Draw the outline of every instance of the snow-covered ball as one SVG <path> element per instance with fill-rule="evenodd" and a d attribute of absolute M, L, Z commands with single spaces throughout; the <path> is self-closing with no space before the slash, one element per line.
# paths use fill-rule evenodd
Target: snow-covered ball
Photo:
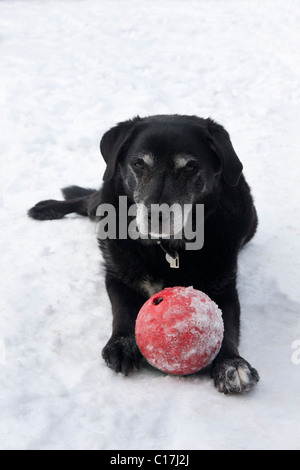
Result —
<path fill-rule="evenodd" d="M 174 287 L 165 289 L 149 298 L 140 310 L 136 323 L 136 342 L 142 354 L 151 365 L 160 370 L 169 374 L 180 375 L 186 375 L 194 373 L 202 369 L 211 363 L 218 353 L 222 344 L 224 329 L 221 309 L 204 293 L 191 287 Z"/>

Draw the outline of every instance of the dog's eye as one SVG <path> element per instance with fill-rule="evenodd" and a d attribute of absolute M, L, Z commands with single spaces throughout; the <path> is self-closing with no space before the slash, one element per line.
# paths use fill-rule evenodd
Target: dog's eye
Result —
<path fill-rule="evenodd" d="M 184 171 L 189 172 L 195 171 L 197 169 L 197 165 L 196 162 L 191 161 L 187 163 L 184 168 Z"/>
<path fill-rule="evenodd" d="M 145 164 L 143 160 L 141 159 L 137 159 L 139 160 L 134 161 L 133 165 L 136 169 L 143 170 L 145 168 Z"/>

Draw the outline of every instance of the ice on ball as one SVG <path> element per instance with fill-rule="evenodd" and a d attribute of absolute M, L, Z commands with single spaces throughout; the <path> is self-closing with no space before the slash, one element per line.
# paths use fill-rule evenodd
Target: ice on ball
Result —
<path fill-rule="evenodd" d="M 142 354 L 151 365 L 160 370 L 169 374 L 180 375 L 186 375 L 194 373 L 209 365 L 217 355 L 221 347 L 224 331 L 224 327 L 221 309 L 204 293 L 191 287 L 174 287 L 165 289 L 149 298 L 140 310 L 136 323 L 136 342 Z"/>

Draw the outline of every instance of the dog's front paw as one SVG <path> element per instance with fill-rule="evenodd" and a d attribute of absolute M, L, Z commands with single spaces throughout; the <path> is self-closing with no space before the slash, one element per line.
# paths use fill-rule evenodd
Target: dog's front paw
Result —
<path fill-rule="evenodd" d="M 142 356 L 136 344 L 135 337 L 133 336 L 123 336 L 113 335 L 103 349 L 102 355 L 107 365 L 111 368 L 116 372 L 121 372 L 126 376 L 134 367 L 139 368 L 140 363 Z"/>
<path fill-rule="evenodd" d="M 64 217 L 64 213 L 62 213 L 59 209 L 58 201 L 54 200 L 45 200 L 47 201 L 42 201 L 37 204 L 28 211 L 28 216 L 34 219 L 39 220 L 48 220 L 59 219 Z"/>
<path fill-rule="evenodd" d="M 228 393 L 245 392 L 250 390 L 259 382 L 259 373 L 246 361 L 242 357 L 238 357 L 231 359 L 225 359 L 220 362 L 216 362 L 212 370 L 212 374 L 216 388 L 221 392 L 226 394 Z"/>

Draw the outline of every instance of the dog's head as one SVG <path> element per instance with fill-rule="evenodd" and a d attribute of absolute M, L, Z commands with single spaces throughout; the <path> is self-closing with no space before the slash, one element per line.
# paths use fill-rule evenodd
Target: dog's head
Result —
<path fill-rule="evenodd" d="M 139 117 L 120 123 L 104 134 L 100 144 L 101 152 L 107 165 L 103 179 L 105 183 L 111 181 L 118 172 L 121 176 L 126 194 L 135 204 L 142 204 L 149 209 L 154 204 L 167 204 L 170 208 L 173 204 L 186 205 L 193 205 L 197 203 L 204 203 L 220 184 L 221 178 L 227 186 L 237 186 L 242 170 L 242 165 L 233 148 L 228 134 L 224 128 L 210 119 L 204 119 L 194 116 L 163 115 L 144 118 Z"/>

